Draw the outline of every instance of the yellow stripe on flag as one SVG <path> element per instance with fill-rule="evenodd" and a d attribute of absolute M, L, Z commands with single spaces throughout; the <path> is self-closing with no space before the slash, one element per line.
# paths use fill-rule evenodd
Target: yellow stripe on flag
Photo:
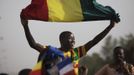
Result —
<path fill-rule="evenodd" d="M 83 16 L 81 7 L 80 2 L 80 0 L 47 0 L 48 8 L 49 21 L 61 21 L 66 22 L 70 21 L 71 22 L 75 21 L 79 21 L 83 20 Z"/>
<path fill-rule="evenodd" d="M 38 70 L 42 68 L 42 62 L 44 61 L 39 61 L 32 70 L 33 71 Z"/>
<path fill-rule="evenodd" d="M 78 70 L 79 58 L 78 60 L 74 62 L 74 70 L 76 75 L 78 75 Z"/>
<path fill-rule="evenodd" d="M 66 58 L 67 57 L 71 57 L 71 52 L 69 51 L 65 52 L 64 53 L 64 57 Z"/>

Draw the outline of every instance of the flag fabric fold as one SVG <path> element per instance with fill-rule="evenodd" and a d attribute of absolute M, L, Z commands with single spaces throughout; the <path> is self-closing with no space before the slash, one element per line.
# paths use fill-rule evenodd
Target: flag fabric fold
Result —
<path fill-rule="evenodd" d="M 43 66 L 45 66 L 45 67 L 46 69 L 49 68 L 50 65 L 46 65 L 48 66 L 43 65 L 44 62 L 45 64 L 44 60 L 50 61 L 54 59 L 58 56 L 62 58 L 63 59 L 64 59 L 64 55 L 63 52 L 54 47 L 50 46 L 48 46 L 49 50 L 48 50 L 45 52 L 44 52 L 42 57 L 41 58 L 33 68 L 29 75 L 50 75 L 49 73 L 44 73 L 47 71 L 45 70 L 43 70 Z M 43 71 L 45 72 L 42 72 Z M 44 74 L 42 74 L 42 73 L 43 73 Z"/>
<path fill-rule="evenodd" d="M 46 21 L 57 22 L 74 22 L 85 21 L 102 20 L 108 20 L 113 19 L 117 21 L 119 21 L 119 18 L 116 13 L 114 9 L 113 9 L 109 6 L 104 6 L 96 2 L 96 0 L 32 0 L 31 4 L 29 5 L 21 11 L 21 16 L 23 19 L 36 20 Z"/>
<path fill-rule="evenodd" d="M 43 54 L 43 55 L 39 61 L 32 70 L 29 75 L 42 75 L 43 72 L 41 71 L 47 72 L 49 72 L 44 74 L 47 75 L 45 74 L 49 75 L 78 75 L 78 61 L 79 63 L 78 51 L 75 50 L 77 50 L 76 48 L 71 51 L 65 52 L 63 52 L 56 48 L 51 46 L 48 46 L 49 50 Z M 50 67 L 43 65 L 43 63 L 47 63 L 43 61 L 45 60 L 50 61 L 56 58 L 57 56 L 61 57 L 62 61 L 58 62 L 57 64 L 50 68 Z M 45 66 L 45 70 L 44 71 L 43 66 Z"/>

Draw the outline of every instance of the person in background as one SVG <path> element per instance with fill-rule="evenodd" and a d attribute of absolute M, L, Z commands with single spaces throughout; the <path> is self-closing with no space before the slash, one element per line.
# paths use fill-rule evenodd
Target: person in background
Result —
<path fill-rule="evenodd" d="M 0 75 L 8 75 L 10 74 L 4 73 L 0 73 Z"/>
<path fill-rule="evenodd" d="M 29 74 L 32 70 L 28 68 L 24 69 L 23 69 L 17 74 L 20 75 L 29 75 Z"/>
<path fill-rule="evenodd" d="M 134 75 L 134 66 L 130 64 L 125 61 L 125 52 L 124 54 L 125 51 L 122 47 L 118 46 L 117 48 L 116 46 L 113 52 L 113 63 L 104 65 L 104 67 L 102 67 L 99 71 L 94 74 L 96 75 Z"/>

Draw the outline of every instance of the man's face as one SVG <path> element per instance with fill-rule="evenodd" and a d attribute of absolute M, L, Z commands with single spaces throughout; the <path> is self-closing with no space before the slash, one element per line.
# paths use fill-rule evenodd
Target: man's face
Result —
<path fill-rule="evenodd" d="M 75 43 L 75 39 L 73 34 L 69 33 L 70 34 L 66 34 L 64 38 L 62 38 L 61 43 L 63 46 L 64 47 L 68 49 L 70 49 L 74 47 Z"/>
<path fill-rule="evenodd" d="M 124 54 L 124 50 L 123 49 L 119 49 L 118 51 L 114 53 L 114 57 L 116 61 L 120 62 L 124 62 L 125 57 Z"/>

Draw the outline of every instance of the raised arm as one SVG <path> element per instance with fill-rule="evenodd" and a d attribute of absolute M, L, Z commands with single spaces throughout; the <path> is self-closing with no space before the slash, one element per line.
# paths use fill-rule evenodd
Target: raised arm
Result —
<path fill-rule="evenodd" d="M 24 29 L 25 35 L 28 42 L 30 46 L 31 47 L 35 49 L 40 52 L 44 50 L 46 50 L 46 49 L 43 45 L 36 43 L 30 32 L 30 30 L 28 26 L 28 20 L 25 20 L 21 18 L 21 22 Z"/>
<path fill-rule="evenodd" d="M 84 45 L 86 52 L 95 45 L 103 39 L 109 32 L 115 25 L 115 21 L 111 20 L 110 23 L 110 25 L 104 30 L 94 38 L 92 38 L 94 39 L 90 41 Z"/>

